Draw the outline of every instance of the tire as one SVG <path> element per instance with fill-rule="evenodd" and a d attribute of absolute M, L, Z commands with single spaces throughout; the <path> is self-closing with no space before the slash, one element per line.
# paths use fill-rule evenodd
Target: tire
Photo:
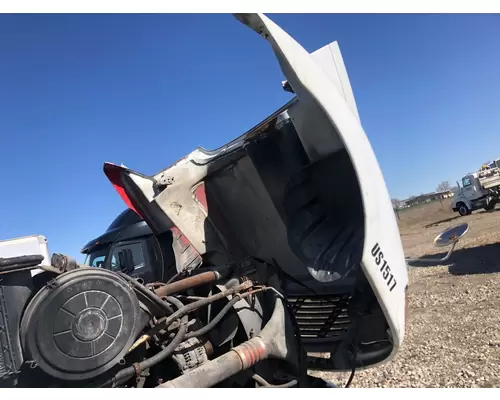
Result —
<path fill-rule="evenodd" d="M 458 212 L 461 216 L 465 216 L 471 214 L 471 210 L 463 203 L 459 203 L 457 206 L 458 210 Z"/>

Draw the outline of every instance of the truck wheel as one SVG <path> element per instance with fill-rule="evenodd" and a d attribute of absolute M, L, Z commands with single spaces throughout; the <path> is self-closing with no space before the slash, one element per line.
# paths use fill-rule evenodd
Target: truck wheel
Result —
<path fill-rule="evenodd" d="M 471 212 L 467 206 L 463 203 L 460 203 L 458 206 L 458 211 L 461 216 L 465 216 L 470 214 Z"/>

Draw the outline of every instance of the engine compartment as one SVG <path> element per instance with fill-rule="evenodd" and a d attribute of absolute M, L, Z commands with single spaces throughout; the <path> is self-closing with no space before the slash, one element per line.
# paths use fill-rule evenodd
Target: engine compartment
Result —
<path fill-rule="evenodd" d="M 51 266 L 42 266 L 43 272 L 32 277 L 29 269 L 12 268 L 1 276 L 0 291 L 3 296 L 10 291 L 10 300 L 14 299 L 14 291 L 17 295 L 20 313 L 6 313 L 5 302 L 0 303 L 0 315 L 8 330 L 2 333 L 2 343 L 9 344 L 2 349 L 0 387 L 252 387 L 282 385 L 286 387 L 307 387 L 318 385 L 318 380 L 308 376 L 303 367 L 303 352 L 291 309 L 281 291 L 275 268 L 248 258 L 244 263 L 226 265 L 198 271 L 190 276 L 178 274 L 167 283 L 158 282 L 145 284 L 125 274 L 67 263 L 53 262 Z M 6 361 L 6 353 L 15 356 Z"/>

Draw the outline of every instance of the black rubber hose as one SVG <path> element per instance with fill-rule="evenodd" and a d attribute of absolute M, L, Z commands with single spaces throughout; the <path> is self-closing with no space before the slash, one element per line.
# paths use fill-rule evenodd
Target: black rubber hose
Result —
<path fill-rule="evenodd" d="M 290 356 L 285 336 L 282 333 L 284 329 L 285 321 L 285 314 L 283 302 L 277 295 L 273 312 L 270 318 L 262 330 L 259 334 L 233 348 L 229 351 L 216 358 L 204 363 L 194 370 L 188 371 L 178 377 L 161 384 L 156 387 L 161 388 L 201 388 L 212 387 L 243 370 L 249 369 L 257 363 L 268 358 L 273 358 L 281 360 L 285 360 Z"/>
<path fill-rule="evenodd" d="M 228 302 L 224 308 L 206 325 L 202 328 L 196 331 L 189 332 L 184 338 L 187 339 L 205 334 L 216 326 L 227 313 L 229 312 L 236 302 L 240 300 L 240 296 L 236 296 Z"/>
<path fill-rule="evenodd" d="M 140 369 L 143 370 L 150 368 L 154 365 L 158 363 L 163 361 L 173 353 L 177 347 L 182 341 L 186 339 L 186 335 L 188 323 L 188 314 L 182 317 L 179 329 L 175 336 L 169 344 L 159 352 L 153 356 L 139 363 Z M 167 300 L 169 301 L 177 307 L 181 308 L 184 306 L 178 299 L 168 297 Z"/>
<path fill-rule="evenodd" d="M 178 331 L 170 343 L 158 353 L 151 357 L 139 363 L 137 369 L 141 371 L 147 369 L 164 360 L 172 354 L 180 343 L 184 340 L 187 329 L 188 319 L 188 315 L 183 315 Z M 110 380 L 100 387 L 112 386 L 115 387 L 122 384 L 134 376 L 137 370 L 135 366 L 131 366 L 121 370 Z M 183 303 L 177 299 L 170 297 L 166 299 L 179 309 L 185 307 Z"/>
<path fill-rule="evenodd" d="M 123 273 L 119 273 L 123 278 L 129 282 L 141 293 L 163 309 L 170 315 L 174 313 L 171 307 L 157 295 L 138 282 L 133 278 Z"/>
<path fill-rule="evenodd" d="M 175 320 L 197 309 L 212 303 L 219 300 L 226 298 L 227 296 L 235 294 L 236 292 L 250 288 L 252 285 L 252 283 L 248 281 L 241 284 L 228 289 L 211 296 L 207 297 L 184 306 L 176 311 L 171 315 L 167 317 L 165 322 L 168 327 L 171 323 Z M 174 299 L 171 297 L 167 297 L 167 300 Z"/>
<path fill-rule="evenodd" d="M 177 347 L 184 339 L 187 329 L 188 317 L 184 316 L 178 331 L 176 335 L 168 345 L 159 352 L 153 356 L 139 363 L 138 364 L 139 370 L 142 371 L 147 369 L 163 361 L 173 353 Z M 136 372 L 135 366 L 131 366 L 120 371 L 115 375 L 114 380 L 114 386 L 118 386 L 133 377 Z"/>
<path fill-rule="evenodd" d="M 345 386 L 345 388 L 349 388 L 354 378 L 355 374 L 356 368 L 352 368 L 350 376 Z"/>

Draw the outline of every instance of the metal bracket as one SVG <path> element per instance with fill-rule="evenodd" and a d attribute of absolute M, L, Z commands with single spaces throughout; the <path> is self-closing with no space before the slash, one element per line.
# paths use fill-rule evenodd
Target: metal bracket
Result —
<path fill-rule="evenodd" d="M 174 182 L 174 177 L 163 174 L 161 174 L 159 178 L 157 180 L 157 184 L 161 186 L 165 186 L 172 185 Z"/>
<path fill-rule="evenodd" d="M 434 247 L 443 247 L 451 245 L 451 248 L 445 256 L 441 258 L 417 258 L 419 259 L 406 258 L 407 265 L 416 264 L 438 264 L 447 261 L 450 257 L 460 239 L 468 232 L 469 227 L 467 223 L 465 223 L 447 229 L 439 234 L 434 240 Z"/>
<path fill-rule="evenodd" d="M 410 266 L 413 263 L 419 263 L 417 264 L 427 263 L 432 264 L 439 263 L 447 261 L 450 257 L 455 247 L 458 242 L 458 240 L 454 242 L 453 242 L 451 247 L 447 254 L 442 258 L 437 258 L 415 259 L 407 258 L 406 261 Z"/>

